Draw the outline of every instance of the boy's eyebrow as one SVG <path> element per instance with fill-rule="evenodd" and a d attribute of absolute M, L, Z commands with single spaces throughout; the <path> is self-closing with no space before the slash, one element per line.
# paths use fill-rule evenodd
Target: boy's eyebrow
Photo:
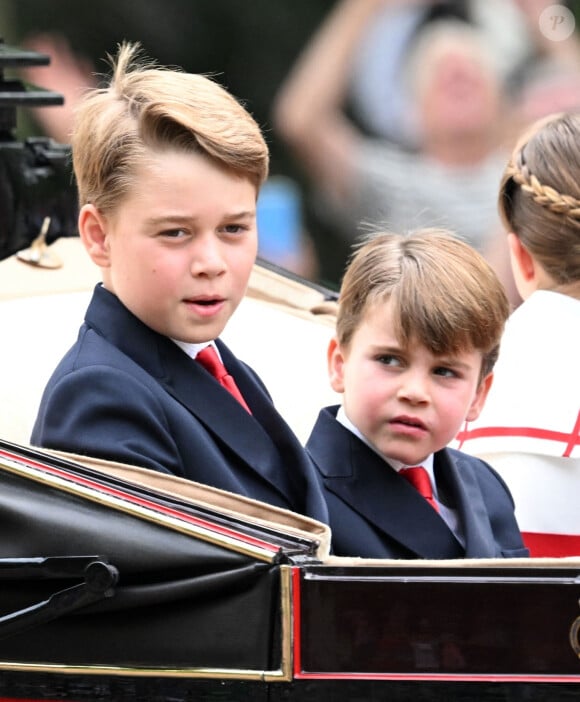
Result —
<path fill-rule="evenodd" d="M 147 219 L 147 222 L 152 225 L 157 225 L 167 223 L 184 224 L 190 222 L 194 222 L 199 218 L 194 215 L 169 214 L 165 215 L 154 216 Z M 252 218 L 256 216 L 256 210 L 243 210 L 243 211 L 227 213 L 223 216 L 223 220 L 242 219 Z"/>
<path fill-rule="evenodd" d="M 192 220 L 190 217 L 181 215 L 162 215 L 160 216 L 154 216 L 147 219 L 146 222 L 150 224 L 155 225 L 166 223 L 184 223 Z"/>
<path fill-rule="evenodd" d="M 405 352 L 406 349 L 398 343 L 393 341 L 394 342 L 380 343 L 372 345 L 372 349 L 373 353 L 398 353 Z"/>
<path fill-rule="evenodd" d="M 250 218 L 256 216 L 256 209 L 252 210 L 246 210 L 238 212 L 233 212 L 225 215 L 224 218 L 240 219 L 245 218 Z"/>

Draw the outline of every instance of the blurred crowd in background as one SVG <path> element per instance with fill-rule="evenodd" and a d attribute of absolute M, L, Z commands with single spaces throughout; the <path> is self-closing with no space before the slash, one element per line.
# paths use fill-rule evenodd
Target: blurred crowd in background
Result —
<path fill-rule="evenodd" d="M 500 175 L 516 135 L 530 121 L 555 111 L 574 111 L 580 107 L 580 40 L 576 23 L 580 2 L 564 2 L 557 6 L 569 11 L 565 22 L 543 12 L 555 3 L 544 0 L 281 0 L 102 0 L 80 3 L 73 0 L 1 0 L 0 31 L 6 44 L 32 48 L 51 55 L 51 65 L 27 70 L 26 81 L 63 93 L 66 105 L 39 109 L 19 117 L 19 136 L 43 133 L 67 143 L 72 109 L 83 88 L 98 83 L 98 74 L 109 70 L 105 58 L 122 40 L 140 41 L 146 54 L 159 63 L 213 76 L 246 105 L 262 127 L 271 150 L 271 174 L 259 200 L 260 255 L 314 281 L 337 289 L 353 242 L 370 228 L 403 230 L 425 225 L 450 226 L 487 255 L 509 289 L 511 284 L 496 203 Z M 358 13 L 367 5 L 359 24 L 337 18 L 339 13 Z"/>

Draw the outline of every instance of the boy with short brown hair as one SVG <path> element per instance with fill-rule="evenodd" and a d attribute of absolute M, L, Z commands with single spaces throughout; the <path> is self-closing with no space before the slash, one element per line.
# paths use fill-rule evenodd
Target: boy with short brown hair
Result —
<path fill-rule="evenodd" d="M 268 170 L 268 149 L 258 126 L 249 113 L 218 84 L 205 77 L 159 67 L 139 59 L 138 45 L 121 45 L 109 86 L 88 92 L 79 105 L 72 140 L 74 167 L 80 198 L 79 233 L 89 255 L 102 271 L 103 283 L 96 287 L 76 343 L 61 361 L 45 389 L 31 439 L 34 444 L 168 472 L 299 512 L 326 521 L 327 513 L 312 465 L 296 437 L 274 407 L 266 389 L 253 370 L 237 359 L 218 337 L 243 297 L 257 253 L 256 200 Z"/>
<path fill-rule="evenodd" d="M 492 373 L 509 307 L 503 287 L 481 255 L 448 231 L 424 229 L 405 236 L 386 233 L 373 235 L 355 254 L 344 277 L 340 293 L 336 336 L 330 343 L 328 354 L 330 382 L 335 391 L 343 394 L 343 406 L 323 409 L 306 446 L 320 473 L 329 509 L 334 551 L 337 555 L 395 558 L 517 557 L 527 555 L 514 515 L 514 505 L 506 485 L 490 466 L 482 461 L 446 448 L 464 421 L 478 417 L 492 380 Z"/>

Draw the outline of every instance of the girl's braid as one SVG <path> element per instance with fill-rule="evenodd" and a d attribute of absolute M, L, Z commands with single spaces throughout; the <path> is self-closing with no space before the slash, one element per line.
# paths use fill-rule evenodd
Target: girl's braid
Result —
<path fill-rule="evenodd" d="M 580 222 L 580 200 L 568 195 L 562 194 L 550 186 L 542 184 L 530 171 L 523 158 L 522 151 L 517 154 L 517 161 L 512 160 L 509 165 L 507 170 L 512 179 L 521 186 L 522 191 L 528 194 L 538 204 L 557 214 L 561 214 L 568 217 L 573 220 Z"/>

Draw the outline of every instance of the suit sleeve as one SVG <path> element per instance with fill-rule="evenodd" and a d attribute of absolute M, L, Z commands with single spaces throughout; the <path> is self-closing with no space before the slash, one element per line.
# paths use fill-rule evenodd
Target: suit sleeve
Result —
<path fill-rule="evenodd" d="M 477 459 L 482 465 L 482 470 L 479 474 L 486 479 L 480 479 L 480 484 L 489 512 L 489 516 L 494 535 L 504 557 L 529 557 L 529 550 L 524 546 L 523 538 L 515 514 L 515 503 L 512 495 L 506 483 L 493 467 L 481 459 Z"/>
<path fill-rule="evenodd" d="M 184 472 L 162 405 L 151 389 L 127 372 L 107 366 L 93 365 L 69 373 L 52 382 L 46 389 L 32 434 L 31 441 L 34 445 L 117 461 L 182 476 Z"/>

